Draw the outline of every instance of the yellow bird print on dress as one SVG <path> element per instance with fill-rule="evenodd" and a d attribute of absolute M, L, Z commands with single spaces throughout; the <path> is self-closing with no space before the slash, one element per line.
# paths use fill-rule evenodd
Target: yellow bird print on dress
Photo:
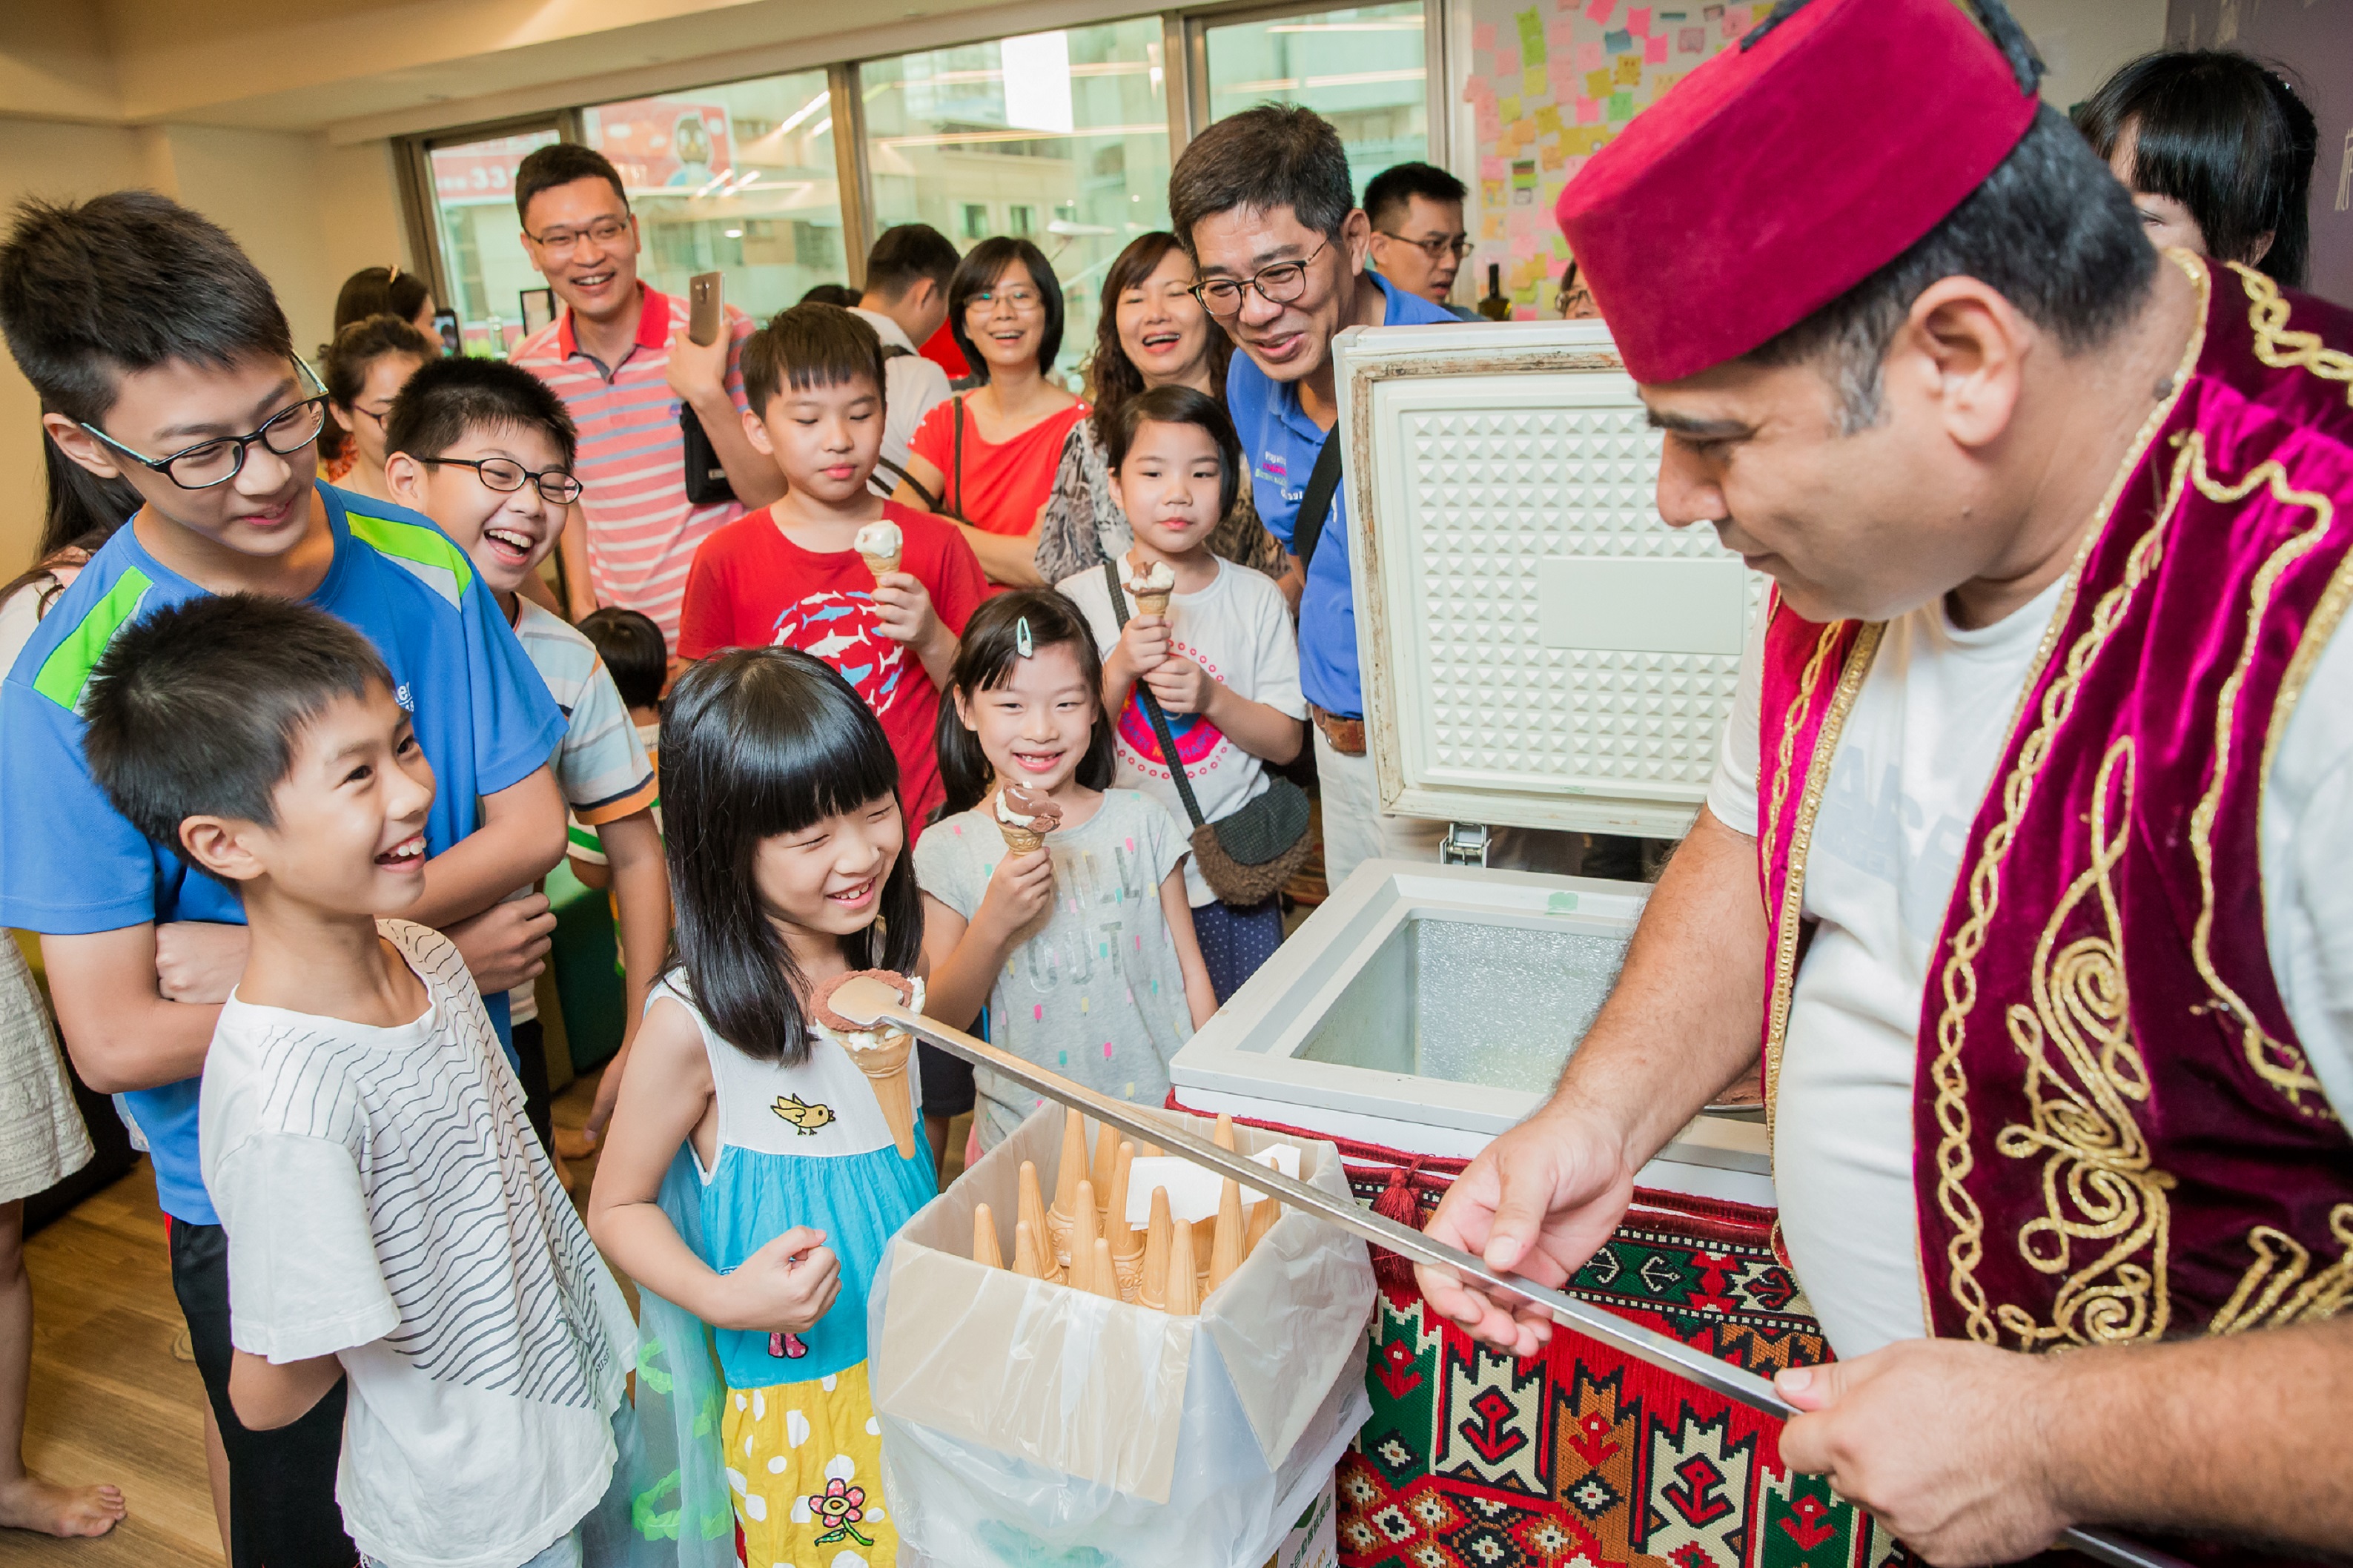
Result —
<path fill-rule="evenodd" d="M 776 1115 L 795 1126 L 801 1135 L 814 1135 L 822 1128 L 833 1122 L 836 1116 L 831 1109 L 821 1104 L 806 1103 L 796 1096 L 780 1096 L 773 1102 L 772 1109 Z"/>

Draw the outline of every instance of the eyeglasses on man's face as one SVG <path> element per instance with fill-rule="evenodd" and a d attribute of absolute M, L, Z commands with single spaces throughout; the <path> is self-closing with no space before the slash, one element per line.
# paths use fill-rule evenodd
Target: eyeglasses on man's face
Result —
<path fill-rule="evenodd" d="M 584 238 L 591 240 L 601 249 L 617 246 L 631 230 L 628 216 L 607 216 L 598 218 L 581 229 L 557 227 L 540 235 L 528 236 L 542 251 L 552 258 L 563 258 L 576 249 Z"/>
<path fill-rule="evenodd" d="M 1223 321 L 1238 317 L 1245 303 L 1246 290 L 1254 289 L 1270 303 L 1285 304 L 1297 301 L 1305 291 L 1309 266 L 1330 246 L 1328 238 L 1302 259 L 1276 263 L 1261 268 L 1250 278 L 1239 279 L 1219 279 L 1196 283 L 1189 290 L 1208 313 Z"/>
<path fill-rule="evenodd" d="M 246 435 L 208 438 L 161 458 L 149 458 L 119 441 L 88 422 L 75 421 L 81 428 L 113 450 L 167 478 L 179 488 L 192 490 L 214 488 L 235 479 L 244 466 L 248 448 L 258 442 L 280 458 L 293 456 L 316 440 L 324 426 L 328 398 L 323 384 L 298 355 L 294 361 L 318 395 L 285 408 Z"/>
<path fill-rule="evenodd" d="M 543 499 L 557 505 L 569 505 L 585 492 L 585 484 L 568 472 L 555 468 L 534 472 L 510 459 L 497 458 L 483 459 L 421 459 L 427 467 L 459 466 L 473 468 L 483 486 L 501 493 L 518 493 L 527 482 L 533 485 Z"/>
<path fill-rule="evenodd" d="M 1441 262 L 1450 256 L 1459 260 L 1469 253 L 1472 247 L 1466 232 L 1428 239 L 1416 239 L 1388 231 L 1377 231 L 1385 237 L 1413 247 L 1425 254 L 1432 263 Z"/>
<path fill-rule="evenodd" d="M 987 289 L 971 296 L 965 303 L 966 315 L 987 315 L 1000 302 L 1016 314 L 1027 314 L 1042 308 L 1042 296 L 1033 288 L 1017 285 L 1009 288 Z"/>

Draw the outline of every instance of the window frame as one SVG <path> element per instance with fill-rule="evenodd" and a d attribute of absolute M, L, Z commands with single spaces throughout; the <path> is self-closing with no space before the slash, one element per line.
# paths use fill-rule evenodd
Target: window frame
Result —
<path fill-rule="evenodd" d="M 448 276 L 430 157 L 435 150 L 500 137 L 553 130 L 562 141 L 578 142 L 584 139 L 584 122 L 577 106 L 449 127 L 397 140 L 396 173 L 404 208 L 404 223 L 412 256 L 412 269 L 428 278 L 438 307 L 452 310 L 453 293 Z"/>

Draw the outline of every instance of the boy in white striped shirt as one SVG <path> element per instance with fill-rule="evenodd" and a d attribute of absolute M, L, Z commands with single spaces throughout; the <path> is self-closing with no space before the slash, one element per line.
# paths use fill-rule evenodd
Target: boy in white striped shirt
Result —
<path fill-rule="evenodd" d="M 200 1107 L 202 1174 L 227 1237 L 233 1363 L 228 1394 L 241 1424 L 269 1431 L 300 1419 L 343 1376 L 350 1384 L 336 1498 L 364 1561 L 395 1568 L 576 1568 L 584 1527 L 610 1490 L 617 1450 L 612 1429 L 634 1332 L 626 1306 L 523 1118 L 522 1097 L 463 960 L 445 936 L 393 917 L 423 896 L 424 824 L 435 782 L 382 660 L 362 635 L 324 613 L 290 600 L 237 594 L 185 601 L 122 630 L 99 663 L 84 701 L 92 775 L 133 825 L 237 889 L 251 931 L 250 956 L 206 1055 Z"/>

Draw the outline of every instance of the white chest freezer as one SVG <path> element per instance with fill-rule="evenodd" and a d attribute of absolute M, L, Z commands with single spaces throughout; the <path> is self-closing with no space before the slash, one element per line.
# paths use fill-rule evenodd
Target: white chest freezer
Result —
<path fill-rule="evenodd" d="M 1673 531 L 1659 520 L 1653 497 L 1660 444 L 1600 323 L 1482 323 L 1349 331 L 1335 346 L 1368 746 L 1388 810 L 1464 825 L 1458 844 L 1498 826 L 1679 837 L 1702 802 L 1761 583 L 1704 528 Z M 1176 1058 L 1170 1074 L 1184 1104 L 1445 1157 L 1467 1156 L 1539 1106 L 1613 984 L 1647 886 L 1452 865 L 1373 861 L 1358 868 Z M 1640 1177 L 1643 1184 L 1765 1205 L 1773 1202 L 1761 1117 L 1731 1112 L 1699 1116 Z"/>

